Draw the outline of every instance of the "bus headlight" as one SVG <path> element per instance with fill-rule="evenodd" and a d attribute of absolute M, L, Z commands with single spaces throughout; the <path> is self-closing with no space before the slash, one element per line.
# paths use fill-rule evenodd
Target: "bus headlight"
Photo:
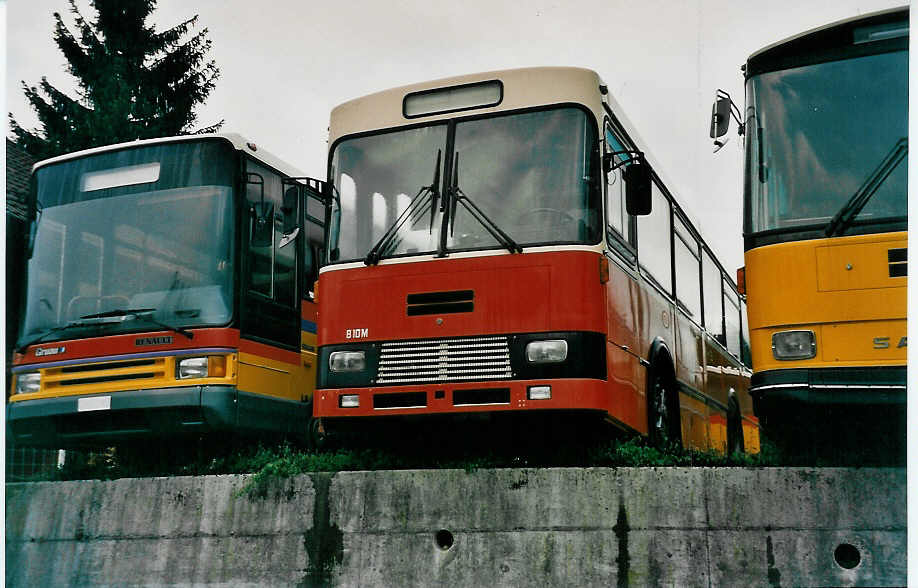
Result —
<path fill-rule="evenodd" d="M 526 354 L 527 360 L 531 363 L 559 363 L 566 360 L 568 352 L 568 345 L 566 340 L 560 339 L 556 340 L 531 341 L 526 346 Z"/>
<path fill-rule="evenodd" d="M 358 408 L 360 403 L 359 402 L 359 395 L 355 394 L 344 394 L 339 397 L 339 408 Z"/>
<path fill-rule="evenodd" d="M 177 366 L 176 375 L 177 379 L 204 378 L 208 377 L 208 357 L 192 357 L 179 360 Z"/>
<path fill-rule="evenodd" d="M 329 359 L 329 368 L 331 372 L 356 372 L 363 371 L 366 366 L 365 351 L 335 351 L 330 354 Z"/>
<path fill-rule="evenodd" d="M 815 336 L 813 332 L 808 330 L 798 330 L 796 331 L 786 331 L 774 333 L 772 339 L 772 347 L 774 357 L 779 360 L 795 360 L 808 359 L 816 356 L 816 347 Z"/>
<path fill-rule="evenodd" d="M 40 391 L 41 385 L 41 376 L 40 372 L 28 372 L 24 373 L 21 373 L 16 376 L 16 393 L 19 394 L 32 393 Z"/>

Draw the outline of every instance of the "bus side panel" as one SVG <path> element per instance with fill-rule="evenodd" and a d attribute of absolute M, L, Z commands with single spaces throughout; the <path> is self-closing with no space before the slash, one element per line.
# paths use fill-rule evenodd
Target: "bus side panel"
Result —
<path fill-rule="evenodd" d="M 675 353 L 674 346 L 673 305 L 666 297 L 648 283 L 645 278 L 640 278 L 641 282 L 638 287 L 640 296 L 636 352 L 640 353 L 641 357 L 652 362 L 650 354 L 655 341 L 659 340 L 661 344 L 665 346 L 671 356 Z M 644 434 L 648 433 L 646 388 L 648 379 L 648 370 L 654 368 L 644 368 L 643 380 L 640 387 L 640 397 L 639 401 L 643 411 L 643 417 L 638 430 Z"/>
<path fill-rule="evenodd" d="M 705 399 L 706 395 L 716 402 L 725 404 L 726 390 L 706 390 L 703 371 L 704 361 L 704 352 L 702 342 L 702 330 L 685 316 L 682 310 L 676 309 L 674 313 L 676 321 L 675 358 L 676 377 L 680 387 L 680 402 L 683 437 L 683 443 L 688 446 L 704 449 L 712 448 L 711 424 L 723 422 L 724 412 Z"/>
<path fill-rule="evenodd" d="M 708 395 L 727 406 L 729 402 L 729 391 L 733 389 L 738 402 L 743 422 L 744 445 L 747 453 L 758 453 L 759 441 L 758 421 L 754 415 L 752 399 L 748 392 L 749 386 L 748 374 L 734 357 L 711 337 L 705 336 L 705 389 Z M 719 411 L 716 417 L 711 419 L 712 425 L 711 430 L 712 448 L 722 451 L 726 448 L 727 437 L 726 426 L 726 412 Z"/>
<path fill-rule="evenodd" d="M 238 368 L 238 426 L 243 429 L 276 431 L 286 433 L 298 433 L 302 427 L 308 414 L 306 404 L 301 401 L 301 391 L 306 385 L 306 370 L 299 353 L 241 338 Z"/>
<path fill-rule="evenodd" d="M 299 401 L 300 397 L 299 391 L 305 383 L 305 369 L 297 353 L 241 338 L 239 349 L 239 365 L 238 386 L 240 391 L 267 396 Z"/>
<path fill-rule="evenodd" d="M 638 344 L 638 323 L 640 315 L 640 289 L 636 278 L 613 261 L 609 261 L 609 279 L 606 284 L 605 293 L 608 336 L 607 353 L 607 369 L 610 393 L 610 414 L 614 419 L 637 431 L 645 431 L 647 418 L 643 389 L 646 384 L 646 372 L 636 354 L 643 355 Z M 621 347 L 627 347 L 627 351 Z"/>
<path fill-rule="evenodd" d="M 317 325 L 318 319 L 316 302 L 304 300 L 301 304 L 301 339 L 300 356 L 302 364 L 305 370 L 303 382 L 296 388 L 301 401 L 310 401 L 314 395 L 317 372 Z"/>

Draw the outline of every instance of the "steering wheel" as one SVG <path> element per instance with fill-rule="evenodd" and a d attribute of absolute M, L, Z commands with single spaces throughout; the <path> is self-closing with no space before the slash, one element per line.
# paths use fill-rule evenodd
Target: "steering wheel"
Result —
<path fill-rule="evenodd" d="M 559 224 L 567 224 L 576 222 L 576 219 L 568 213 L 558 209 L 546 207 L 539 208 L 536 208 L 524 213 L 518 217 L 517 225 L 524 226 L 532 224 L 528 222 L 524 222 L 524 219 L 540 214 L 553 215 L 563 222 Z"/>

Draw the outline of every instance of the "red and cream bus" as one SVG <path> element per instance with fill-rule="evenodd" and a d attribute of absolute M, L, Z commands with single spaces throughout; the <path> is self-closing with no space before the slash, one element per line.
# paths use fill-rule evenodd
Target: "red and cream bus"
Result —
<path fill-rule="evenodd" d="M 326 433 L 436 415 L 538 415 L 553 423 L 591 415 L 662 442 L 673 441 L 700 448 L 758 450 L 758 430 L 748 392 L 749 371 L 743 362 L 743 299 L 675 198 L 672 190 L 597 73 L 585 69 L 544 67 L 469 75 L 387 90 L 339 105 L 331 113 L 328 181 L 332 186 L 328 257 L 319 278 L 319 372 L 314 413 Z"/>
<path fill-rule="evenodd" d="M 205 433 L 252 435 L 300 434 L 311 413 L 315 376 L 316 305 L 311 292 L 324 246 L 325 210 L 322 182 L 299 179 L 295 169 L 238 135 L 198 135 L 138 141 L 86 150 L 36 163 L 32 176 L 32 236 L 23 284 L 24 302 L 7 413 L 8 432 L 18 446 L 93 447 L 141 443 L 150 448 Z"/>

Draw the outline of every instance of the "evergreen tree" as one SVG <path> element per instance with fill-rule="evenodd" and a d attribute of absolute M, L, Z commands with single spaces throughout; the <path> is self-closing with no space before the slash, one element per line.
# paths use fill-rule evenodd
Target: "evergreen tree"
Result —
<path fill-rule="evenodd" d="M 69 1 L 77 32 L 72 33 L 58 13 L 53 13 L 56 23 L 53 38 L 68 62 L 67 70 L 78 80 L 78 97 L 74 98 L 57 89 L 43 77 L 38 87 L 22 84 L 26 97 L 38 116 L 41 128 L 30 131 L 22 128 L 10 113 L 10 127 L 19 145 L 35 157 L 43 158 L 87 148 L 138 139 L 217 131 L 224 121 L 196 130 L 191 129 L 196 121 L 195 107 L 203 103 L 215 86 L 219 71 L 214 61 L 206 58 L 211 46 L 206 28 L 187 39 L 189 32 L 197 23 L 198 15 L 160 33 L 145 22 L 156 7 L 156 0 L 90 0 L 97 17 L 93 23 L 84 19 L 73 0 Z"/>

